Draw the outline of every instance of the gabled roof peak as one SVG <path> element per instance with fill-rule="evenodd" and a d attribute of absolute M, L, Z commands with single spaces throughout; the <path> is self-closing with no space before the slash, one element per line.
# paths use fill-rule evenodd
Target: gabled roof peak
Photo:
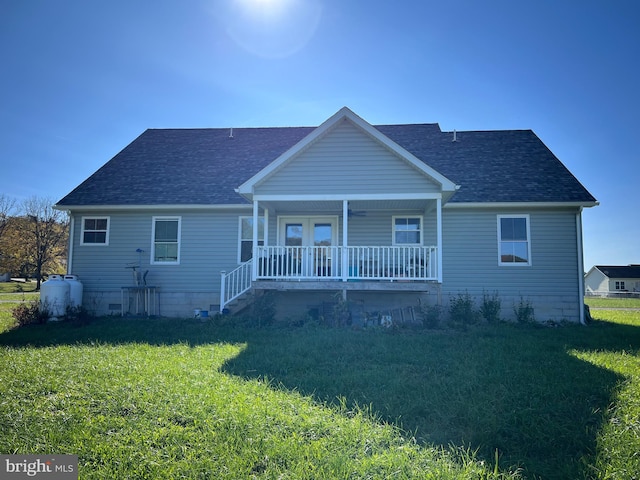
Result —
<path fill-rule="evenodd" d="M 456 184 L 415 156 L 403 147 L 382 133 L 380 129 L 374 127 L 345 106 L 329 118 L 299 142 L 276 159 L 265 168 L 240 185 L 236 191 L 240 194 L 248 197 L 252 195 L 254 187 L 271 175 L 283 165 L 290 161 L 311 144 L 321 138 L 343 121 L 349 121 L 357 128 L 421 172 L 439 184 L 444 192 L 454 192 L 459 188 Z"/>

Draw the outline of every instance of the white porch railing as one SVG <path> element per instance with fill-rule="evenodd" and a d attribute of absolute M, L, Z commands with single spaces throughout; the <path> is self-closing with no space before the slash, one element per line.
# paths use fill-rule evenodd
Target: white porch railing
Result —
<path fill-rule="evenodd" d="M 417 280 L 421 281 L 434 280 L 438 279 L 437 262 L 437 247 L 433 246 L 350 246 L 346 247 L 349 269 L 348 279 L 391 280 Z"/>
<path fill-rule="evenodd" d="M 417 280 L 438 280 L 436 246 L 350 246 L 346 247 L 332 246 L 259 246 L 257 279 L 308 279 L 312 280 L 327 279 L 343 279 L 396 280 L 400 279 Z"/>
<path fill-rule="evenodd" d="M 433 246 L 307 246 L 259 246 L 257 253 L 257 267 L 256 280 L 339 280 L 434 281 L 438 281 L 437 247 Z M 220 312 L 232 301 L 250 289 L 253 267 L 251 259 L 229 273 L 222 272 Z"/>
<path fill-rule="evenodd" d="M 252 259 L 243 263 L 229 273 L 225 272 L 221 272 L 220 303 L 220 312 L 222 312 L 226 306 L 251 288 L 252 276 Z"/>
<path fill-rule="evenodd" d="M 343 251 L 342 247 L 332 246 L 312 246 L 308 247 L 298 246 L 259 246 L 258 251 L 258 266 L 257 279 L 338 279 L 342 278 L 341 270 Z"/>

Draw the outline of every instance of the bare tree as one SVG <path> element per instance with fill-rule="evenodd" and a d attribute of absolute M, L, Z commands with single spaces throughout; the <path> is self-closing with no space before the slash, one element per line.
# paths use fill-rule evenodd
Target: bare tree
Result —
<path fill-rule="evenodd" d="M 9 219 L 16 213 L 16 201 L 9 197 L 4 194 L 0 194 L 0 238 L 7 227 L 9 223 Z"/>
<path fill-rule="evenodd" d="M 67 213 L 53 209 L 54 202 L 51 198 L 34 197 L 29 198 L 22 203 L 22 212 L 25 221 L 21 222 L 21 236 L 25 244 L 29 261 L 33 266 L 38 289 L 40 288 L 42 277 L 47 266 L 54 262 L 56 258 L 64 255 L 68 238 L 68 218 Z"/>
<path fill-rule="evenodd" d="M 0 194 L 0 275 L 10 270 L 5 270 L 6 264 L 9 262 L 10 254 L 4 246 L 3 237 L 5 237 L 5 232 L 9 230 L 10 224 L 12 217 L 16 212 L 16 204 L 15 200 L 9 197 L 4 194 Z"/>

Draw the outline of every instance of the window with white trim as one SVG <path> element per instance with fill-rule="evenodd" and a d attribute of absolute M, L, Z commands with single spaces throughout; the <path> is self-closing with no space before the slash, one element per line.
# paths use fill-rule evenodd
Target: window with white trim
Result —
<path fill-rule="evenodd" d="M 80 245 L 105 246 L 109 244 L 109 231 L 110 217 L 106 216 L 107 217 L 82 217 L 82 223 Z"/>
<path fill-rule="evenodd" d="M 392 220 L 393 222 L 393 245 L 422 245 L 422 216 L 408 216 L 406 217 L 394 216 Z"/>
<path fill-rule="evenodd" d="M 625 281 L 615 281 L 615 290 L 625 290 Z"/>
<path fill-rule="evenodd" d="M 152 247 L 151 264 L 179 264 L 180 256 L 181 217 L 153 217 L 152 224 Z"/>
<path fill-rule="evenodd" d="M 248 217 L 240 217 L 239 222 L 239 241 L 238 254 L 239 264 L 247 261 L 253 257 L 253 217 L 246 216 Z M 265 231 L 265 217 L 261 215 L 258 219 L 258 245 L 262 247 L 265 243 L 264 241 Z"/>
<path fill-rule="evenodd" d="M 531 265 L 530 220 L 528 215 L 498 215 L 498 234 L 499 266 L 527 266 Z"/>

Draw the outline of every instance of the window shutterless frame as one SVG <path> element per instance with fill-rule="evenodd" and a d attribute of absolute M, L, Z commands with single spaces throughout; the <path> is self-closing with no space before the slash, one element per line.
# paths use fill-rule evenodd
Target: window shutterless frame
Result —
<path fill-rule="evenodd" d="M 512 215 L 497 215 L 498 264 L 500 266 L 516 267 L 521 266 L 531 266 L 531 247 L 530 224 L 530 216 L 527 214 L 514 214 Z"/>
<path fill-rule="evenodd" d="M 80 245 L 85 246 L 109 246 L 110 216 L 83 216 L 81 219 Z"/>
<path fill-rule="evenodd" d="M 423 242 L 423 216 L 392 216 L 392 244 L 394 245 L 421 246 Z"/>
<path fill-rule="evenodd" d="M 239 240 L 238 251 L 238 264 L 245 262 L 252 258 L 253 254 L 253 217 L 247 216 L 241 216 L 239 219 L 239 232 L 238 236 Z M 259 224 L 258 229 L 258 245 L 262 247 L 265 243 L 265 216 L 259 216 L 258 219 Z"/>
<path fill-rule="evenodd" d="M 152 219 L 152 229 L 151 254 L 150 263 L 157 265 L 176 265 L 180 264 L 181 236 L 181 217 L 177 216 L 154 216 Z"/>

